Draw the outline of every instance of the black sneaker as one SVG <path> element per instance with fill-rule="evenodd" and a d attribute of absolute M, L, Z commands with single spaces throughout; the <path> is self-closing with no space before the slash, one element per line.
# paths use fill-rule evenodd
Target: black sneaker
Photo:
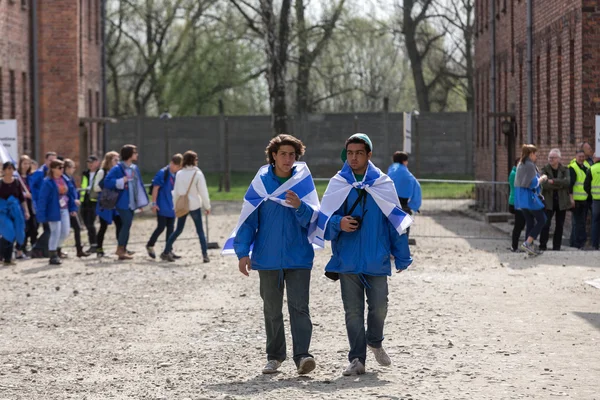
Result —
<path fill-rule="evenodd" d="M 153 259 L 156 259 L 156 255 L 153 247 L 151 246 L 147 246 L 146 249 L 149 256 L 150 257 Z"/>
<path fill-rule="evenodd" d="M 210 261 L 210 259 L 208 255 L 203 255 L 203 263 L 209 263 Z"/>
<path fill-rule="evenodd" d="M 161 257 L 160 255 L 161 260 L 165 261 L 174 262 L 175 260 L 172 254 L 173 253 L 167 253 L 169 254 L 163 253 L 162 252 Z"/>
<path fill-rule="evenodd" d="M 96 250 L 96 254 L 97 258 L 101 258 L 105 256 L 105 254 L 102 248 L 97 248 Z"/>
<path fill-rule="evenodd" d="M 173 252 L 171 252 L 171 254 L 173 257 L 173 258 L 177 260 L 177 259 L 181 259 L 182 257 L 177 255 Z"/>

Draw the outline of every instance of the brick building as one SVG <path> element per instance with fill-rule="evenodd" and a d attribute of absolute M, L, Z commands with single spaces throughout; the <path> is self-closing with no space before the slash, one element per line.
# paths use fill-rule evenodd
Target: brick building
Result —
<path fill-rule="evenodd" d="M 547 154 L 551 148 L 559 148 L 563 155 L 563 164 L 567 164 L 574 156 L 577 146 L 584 140 L 593 144 L 595 139 L 595 115 L 600 113 L 600 7 L 598 0 L 545 0 L 533 2 L 533 55 L 532 59 L 533 77 L 533 142 L 538 148 L 538 163 L 541 168 L 547 161 Z M 475 0 L 476 20 L 475 24 L 476 38 L 475 53 L 476 61 L 475 88 L 476 94 L 474 148 L 477 179 L 485 180 L 506 181 L 514 158 L 519 156 L 521 145 L 527 142 L 527 0 Z M 508 113 L 513 112 L 517 130 L 514 140 L 501 132 L 502 116 L 490 117 L 492 46 L 492 2 L 495 7 L 496 113 Z M 491 185 L 481 186 L 477 190 L 478 201 L 486 208 L 491 209 L 493 204 Z M 506 187 L 498 187 L 496 194 L 496 210 L 506 210 L 507 192 Z M 497 154 L 495 177 L 492 171 L 492 154 L 495 145 Z M 492 117 L 496 120 L 496 143 L 493 142 Z"/>
<path fill-rule="evenodd" d="M 102 33 L 101 12 L 104 0 L 0 0 L 0 119 L 17 119 L 20 154 L 28 154 L 40 160 L 46 151 L 54 151 L 77 162 L 89 153 L 102 151 L 102 131 L 98 122 L 103 114 L 102 83 Z"/>

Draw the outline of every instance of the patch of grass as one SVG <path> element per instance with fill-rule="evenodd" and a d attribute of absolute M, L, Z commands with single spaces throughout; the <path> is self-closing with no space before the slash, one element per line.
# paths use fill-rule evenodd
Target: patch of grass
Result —
<path fill-rule="evenodd" d="M 426 182 L 421 184 L 423 199 L 469 199 L 473 197 L 475 185 L 473 184 L 439 183 L 432 183 Z"/>

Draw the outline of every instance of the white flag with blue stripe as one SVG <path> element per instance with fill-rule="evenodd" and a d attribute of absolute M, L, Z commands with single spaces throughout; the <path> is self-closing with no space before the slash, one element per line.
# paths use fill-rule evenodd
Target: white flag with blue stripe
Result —
<path fill-rule="evenodd" d="M 297 194 L 299 198 L 313 210 L 313 214 L 308 232 L 309 241 L 316 226 L 319 208 L 319 198 L 308 166 L 303 162 L 294 162 L 295 173 L 285 182 L 272 193 L 268 193 L 262 181 L 261 176 L 267 173 L 271 165 L 266 165 L 260 168 L 250 185 L 244 197 L 244 201 L 238 223 L 224 246 L 221 254 L 226 255 L 236 255 L 233 246 L 235 237 L 240 227 L 245 221 L 260 205 L 263 201 L 273 201 L 285 207 L 293 207 L 285 201 L 286 192 L 289 190 Z M 250 248 L 252 251 L 253 243 Z"/>
<path fill-rule="evenodd" d="M 373 164 L 370 160 L 365 175 L 361 182 L 357 182 L 350 166 L 346 162 L 342 169 L 330 181 L 322 200 L 316 227 L 309 238 L 314 245 L 324 247 L 324 233 L 330 218 L 342 205 L 353 188 L 363 189 L 372 196 L 377 205 L 399 234 L 405 233 L 406 229 L 413 223 L 413 219 L 405 212 L 401 208 L 393 181 Z"/>

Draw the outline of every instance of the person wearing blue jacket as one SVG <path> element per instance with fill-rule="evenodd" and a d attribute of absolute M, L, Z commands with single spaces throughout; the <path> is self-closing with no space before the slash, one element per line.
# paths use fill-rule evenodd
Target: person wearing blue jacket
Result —
<path fill-rule="evenodd" d="M 239 271 L 248 277 L 251 269 L 258 271 L 260 282 L 260 294 L 263 301 L 264 320 L 265 318 L 267 363 L 262 372 L 268 374 L 276 373 L 281 364 L 286 358 L 286 347 L 284 323 L 282 311 L 284 287 L 287 287 L 287 295 L 293 345 L 293 358 L 299 374 L 305 374 L 314 370 L 316 363 L 309 351 L 312 334 L 312 324 L 309 311 L 309 294 L 311 271 L 313 265 L 314 251 L 308 239 L 308 229 L 314 211 L 292 191 L 288 189 L 285 202 L 293 207 L 287 207 L 270 200 L 263 201 L 241 225 L 235 237 L 233 246 L 239 261 Z M 266 150 L 267 157 L 270 166 L 260 178 L 267 192 L 271 194 L 295 174 L 294 163 L 304 154 L 305 148 L 301 141 L 290 135 L 279 135 L 271 140 Z"/>
<path fill-rule="evenodd" d="M 105 179 L 104 184 L 105 188 L 116 190 L 119 192 L 116 208 L 122 222 L 122 226 L 119 235 L 117 253 L 119 260 L 129 260 L 133 258 L 126 249 L 134 216 L 135 210 L 140 209 L 148 205 L 149 201 L 144 186 L 141 174 L 134 162 L 138 160 L 138 151 L 136 146 L 132 145 L 124 145 L 120 152 L 122 161 L 111 169 Z"/>
<path fill-rule="evenodd" d="M 10 160 L 2 164 L 3 177 L 0 180 L 0 257 L 4 266 L 14 266 L 15 263 L 12 258 L 14 244 L 15 240 L 19 246 L 25 242 L 25 220 L 29 220 L 30 216 L 20 181 L 14 178 L 15 167 Z"/>
<path fill-rule="evenodd" d="M 526 144 L 522 146 L 522 153 L 519 165 L 517 167 L 514 184 L 514 203 L 515 209 L 522 211 L 526 221 L 526 241 L 521 245 L 521 249 L 533 256 L 541 254 L 535 247 L 534 242 L 546 224 L 545 204 L 542 194 L 542 185 L 549 178 L 545 175 L 540 175 L 539 171 L 535 163 L 537 159 L 537 149 L 534 145 Z"/>
<path fill-rule="evenodd" d="M 37 215 L 37 203 L 40 191 L 43 181 L 48 174 L 50 164 L 57 159 L 57 153 L 53 152 L 47 152 L 45 155 L 45 163 L 32 174 L 28 178 L 28 184 L 31 191 L 33 207 Z M 32 250 L 32 258 L 42 258 L 46 256 L 48 242 L 50 235 L 50 228 L 48 223 L 43 223 L 43 233 L 37 240 Z M 38 219 L 37 223 L 41 223 Z"/>
<path fill-rule="evenodd" d="M 406 152 L 396 151 L 393 156 L 393 163 L 388 169 L 387 175 L 391 178 L 394 183 L 403 211 L 407 212 L 408 214 L 413 215 L 413 212 L 419 212 L 422 202 L 422 196 L 421 187 L 418 181 L 408 169 L 409 156 Z M 408 228 L 406 234 L 408 239 L 410 232 L 410 228 Z"/>
<path fill-rule="evenodd" d="M 348 355 L 349 365 L 343 372 L 344 376 L 365 374 L 365 366 L 367 347 L 372 351 L 377 362 L 381 365 L 390 365 L 391 361 L 382 345 L 384 338 L 383 330 L 388 308 L 388 284 L 387 279 L 391 274 L 391 259 L 390 254 L 394 256 L 396 269 L 399 273 L 409 267 L 412 262 L 407 235 L 399 234 L 386 215 L 382 212 L 374 198 L 366 190 L 353 187 L 344 202 L 330 218 L 325 230 L 325 239 L 332 242 L 332 256 L 325 269 L 328 277 L 339 278 L 350 350 Z M 351 169 L 356 182 L 363 182 L 372 154 L 372 143 L 369 137 L 363 134 L 356 134 L 347 139 L 342 159 Z M 368 303 L 367 328 L 365 332 L 365 293 Z M 326 201 L 324 197 L 322 205 L 323 210 Z M 397 193 L 391 193 L 392 198 Z"/>
<path fill-rule="evenodd" d="M 180 170 L 183 159 L 182 155 L 178 153 L 173 156 L 169 165 L 159 170 L 152 181 L 153 188 L 151 193 L 152 199 L 151 206 L 153 212 L 157 214 L 157 227 L 151 236 L 146 246 L 148 254 L 152 259 L 156 259 L 156 254 L 154 250 L 154 246 L 159 237 L 166 228 L 166 235 L 167 240 L 174 231 L 175 215 L 172 191 L 174 188 L 176 173 Z"/>
<path fill-rule="evenodd" d="M 50 165 L 48 176 L 44 179 L 39 193 L 37 207 L 37 217 L 39 222 L 44 223 L 48 223 L 50 228 L 50 236 L 48 244 L 51 265 L 58 265 L 62 263 L 61 258 L 65 256 L 61 251 L 61 247 L 68 236 L 70 231 L 70 217 L 76 215 L 77 208 L 75 201 L 77 194 L 73 194 L 69 189 L 69 180 L 64 174 L 64 162 L 60 160 L 54 160 Z"/>

